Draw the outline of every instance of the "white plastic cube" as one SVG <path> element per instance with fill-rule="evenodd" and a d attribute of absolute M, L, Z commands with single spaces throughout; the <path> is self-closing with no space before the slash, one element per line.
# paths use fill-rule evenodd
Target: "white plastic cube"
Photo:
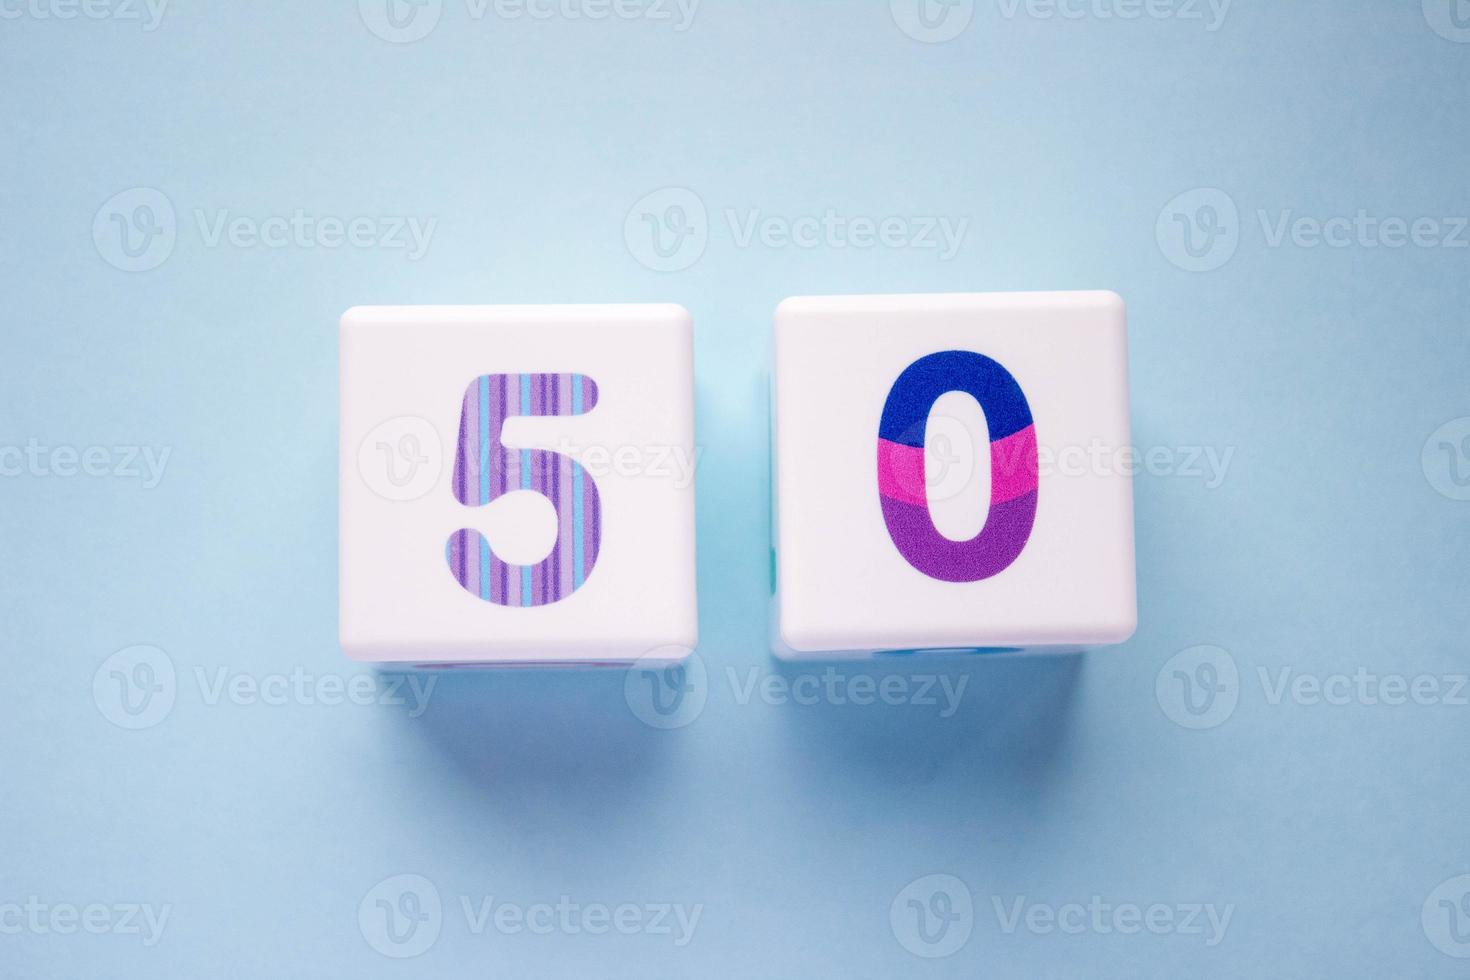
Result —
<path fill-rule="evenodd" d="M 356 660 L 406 666 L 624 664 L 640 659 L 678 661 L 696 645 L 692 326 L 688 312 L 674 305 L 358 307 L 342 316 L 340 340 L 340 642 L 346 654 Z"/>
<path fill-rule="evenodd" d="M 923 651 L 1061 651 L 1122 642 L 1134 633 L 1137 619 L 1125 314 L 1123 301 L 1111 291 L 801 298 L 786 299 L 776 311 L 773 379 L 775 600 L 773 645 L 778 655 L 801 658 Z"/>

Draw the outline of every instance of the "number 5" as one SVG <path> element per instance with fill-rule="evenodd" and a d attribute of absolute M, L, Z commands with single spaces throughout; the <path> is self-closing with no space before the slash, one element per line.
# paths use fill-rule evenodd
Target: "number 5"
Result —
<path fill-rule="evenodd" d="M 496 605 L 528 607 L 546 605 L 562 600 L 584 584 L 595 566 L 600 544 L 600 497 L 594 480 L 577 461 L 550 450 L 508 448 L 501 443 L 503 424 L 509 417 L 577 416 L 593 410 L 598 401 L 598 386 L 584 374 L 484 374 L 468 386 L 463 401 L 453 480 L 454 497 L 468 507 L 483 507 L 507 494 L 523 489 L 540 494 L 550 501 L 557 515 L 557 540 L 549 555 L 536 565 L 512 565 L 497 557 L 484 536 L 475 529 L 462 529 L 451 534 L 444 553 L 455 580 L 469 593 Z"/>

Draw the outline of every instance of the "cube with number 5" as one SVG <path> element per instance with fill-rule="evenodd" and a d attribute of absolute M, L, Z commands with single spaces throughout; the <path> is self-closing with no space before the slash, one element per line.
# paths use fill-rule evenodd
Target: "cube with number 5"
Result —
<path fill-rule="evenodd" d="M 1137 625 L 1124 305 L 1112 292 L 798 298 L 783 302 L 776 313 L 773 400 L 775 445 L 775 650 L 786 657 L 832 657 L 941 650 L 984 651 L 1065 650 L 1124 641 Z"/>
<path fill-rule="evenodd" d="M 340 638 L 344 651 L 353 659 L 400 666 L 606 664 L 683 659 L 696 643 L 692 326 L 686 310 L 672 305 L 357 307 L 341 320 L 340 517 Z"/>

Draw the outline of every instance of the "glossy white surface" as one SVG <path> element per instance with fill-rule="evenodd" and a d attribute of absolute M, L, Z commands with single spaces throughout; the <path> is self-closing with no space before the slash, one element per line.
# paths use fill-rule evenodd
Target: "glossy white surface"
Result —
<path fill-rule="evenodd" d="M 1110 291 L 796 298 L 782 302 L 775 316 L 773 388 L 777 574 L 774 645 L 781 656 L 845 656 L 882 650 L 979 647 L 1062 649 L 1122 642 L 1136 629 L 1136 606 L 1125 312 L 1122 300 Z M 876 445 L 884 402 L 901 371 L 925 355 L 948 350 L 972 350 L 1000 362 L 1019 382 L 1034 415 L 1039 461 L 1038 507 L 1031 536 L 1015 563 L 993 577 L 975 582 L 948 582 L 925 576 L 902 557 L 886 529 L 877 486 Z M 973 510 L 989 506 L 988 438 L 974 398 L 942 397 L 929 416 L 925 464 L 931 513 L 940 529 L 971 529 L 983 523 Z"/>
<path fill-rule="evenodd" d="M 688 312 L 675 305 L 513 307 L 360 307 L 347 311 L 341 322 L 340 510 L 340 639 L 346 655 L 365 662 L 417 664 L 626 663 L 655 651 L 675 661 L 696 644 L 692 326 Z M 596 482 L 601 500 L 601 545 L 595 566 L 582 586 L 558 601 L 537 607 L 506 607 L 483 600 L 462 588 L 447 567 L 445 544 L 461 527 L 480 530 L 500 557 L 529 563 L 547 554 L 556 533 L 556 515 L 544 496 L 515 490 L 485 506 L 468 507 L 455 498 L 451 485 L 465 387 L 482 374 L 582 373 L 596 380 L 597 406 L 583 415 L 507 418 L 502 439 L 507 447 L 552 450 L 576 459 Z"/>

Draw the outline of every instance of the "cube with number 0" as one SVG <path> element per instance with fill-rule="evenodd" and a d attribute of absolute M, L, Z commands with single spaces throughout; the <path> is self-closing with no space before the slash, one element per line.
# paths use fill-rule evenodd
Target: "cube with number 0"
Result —
<path fill-rule="evenodd" d="M 357 307 L 341 318 L 340 517 L 340 640 L 353 659 L 399 666 L 609 664 L 682 659 L 696 645 L 692 327 L 688 312 L 674 305 Z"/>
<path fill-rule="evenodd" d="M 1075 649 L 1124 641 L 1137 626 L 1124 304 L 1111 292 L 789 298 L 775 317 L 773 400 L 774 448 L 775 651 L 786 657 L 833 657 L 926 651 L 1010 652 Z"/>

